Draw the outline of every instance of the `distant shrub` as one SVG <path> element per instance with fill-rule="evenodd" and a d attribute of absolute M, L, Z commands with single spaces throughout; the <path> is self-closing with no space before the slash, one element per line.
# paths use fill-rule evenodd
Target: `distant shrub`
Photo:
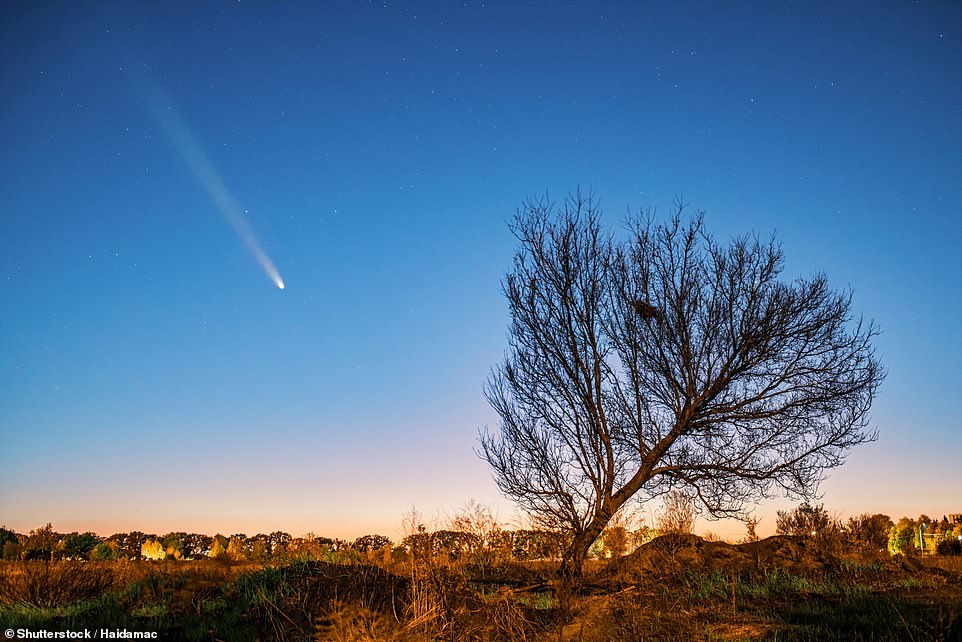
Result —
<path fill-rule="evenodd" d="M 958 555 L 962 554 L 962 543 L 957 539 L 945 539 L 937 543 L 936 552 L 940 555 Z"/>
<path fill-rule="evenodd" d="M 844 526 L 844 532 L 847 544 L 854 549 L 866 551 L 883 551 L 888 547 L 889 535 L 894 524 L 888 516 L 883 514 L 862 514 L 855 517 L 850 517 Z"/>
<path fill-rule="evenodd" d="M 4 542 L 0 556 L 4 560 L 12 561 L 17 559 L 20 555 L 20 545 L 14 541 L 8 541 Z"/>
<path fill-rule="evenodd" d="M 144 542 L 141 548 L 141 554 L 145 559 L 152 560 L 161 560 L 165 558 L 167 554 L 165 549 L 162 544 L 158 541 L 150 539 Z"/>
<path fill-rule="evenodd" d="M 825 509 L 823 505 L 814 506 L 804 502 L 791 511 L 777 511 L 776 524 L 776 534 L 781 535 L 806 536 L 815 537 L 834 533 L 840 530 L 840 524 Z"/>
<path fill-rule="evenodd" d="M 209 552 L 207 556 L 214 559 L 219 558 L 226 557 L 227 551 L 225 545 L 223 536 L 219 535 L 215 536 Z"/>
<path fill-rule="evenodd" d="M 236 561 L 246 560 L 248 555 L 244 543 L 243 538 L 236 536 L 231 536 L 226 549 L 226 554 L 229 559 Z"/>
<path fill-rule="evenodd" d="M 386 546 L 393 546 L 389 537 L 377 534 L 371 534 L 362 536 L 354 540 L 350 547 L 353 549 L 363 553 L 382 549 Z"/>
<path fill-rule="evenodd" d="M 688 534 L 692 533 L 696 515 L 695 505 L 693 499 L 679 490 L 672 490 L 663 498 L 663 507 L 656 519 L 656 527 L 662 533 Z"/>
<path fill-rule="evenodd" d="M 117 545 L 113 542 L 109 541 L 104 541 L 97 544 L 90 553 L 90 559 L 97 561 L 107 561 L 117 559 L 121 556 L 120 555 Z"/>

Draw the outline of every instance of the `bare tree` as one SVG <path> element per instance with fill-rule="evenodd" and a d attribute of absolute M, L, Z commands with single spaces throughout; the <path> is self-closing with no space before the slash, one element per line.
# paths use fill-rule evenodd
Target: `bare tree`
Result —
<path fill-rule="evenodd" d="M 754 516 L 750 516 L 745 519 L 746 535 L 741 543 L 750 543 L 760 541 L 756 531 L 757 527 L 760 522 L 760 519 Z"/>
<path fill-rule="evenodd" d="M 794 496 L 811 498 L 825 471 L 842 463 L 847 449 L 876 437 L 868 428 L 868 411 L 884 373 L 874 354 L 875 326 L 851 315 L 851 294 L 832 291 L 824 275 L 782 282 L 783 255 L 779 244 L 747 235 L 722 244 L 704 232 L 702 214 L 687 218 L 679 202 L 669 222 L 658 225 L 649 214 L 630 220 L 624 241 L 603 230 L 592 198 L 575 194 L 557 209 L 546 199 L 530 199 L 518 212 L 511 228 L 521 245 L 502 284 L 511 315 L 508 355 L 489 377 L 485 394 L 501 419 L 498 431 L 482 433 L 482 451 L 502 492 L 544 523 L 572 534 L 560 571 L 567 578 L 579 576 L 584 557 L 609 520 L 629 500 L 645 501 L 678 487 L 691 494 L 712 517 L 746 517 L 745 505 L 779 488 Z"/>
<path fill-rule="evenodd" d="M 465 503 L 449 520 L 449 529 L 464 536 L 465 551 L 468 560 L 479 567 L 483 572 L 494 565 L 499 558 L 505 551 L 505 539 L 503 535 L 503 531 L 496 514 L 492 512 L 491 508 L 472 499 Z"/>
<path fill-rule="evenodd" d="M 663 499 L 663 507 L 657 518 L 656 527 L 662 533 L 688 534 L 692 533 L 693 528 L 696 517 L 696 511 L 694 503 L 691 498 L 679 489 L 674 489 L 666 494 Z"/>

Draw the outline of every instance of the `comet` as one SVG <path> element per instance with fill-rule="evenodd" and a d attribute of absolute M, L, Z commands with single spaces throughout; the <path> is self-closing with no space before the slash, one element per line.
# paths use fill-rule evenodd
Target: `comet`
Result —
<path fill-rule="evenodd" d="M 285 290 L 285 284 L 278 270 L 252 230 L 243 210 L 237 200 L 224 184 L 201 147 L 161 86 L 152 77 L 142 74 L 130 76 L 141 95 L 148 109 L 162 128 L 193 174 L 239 237 L 243 245 L 268 277 L 278 289 Z"/>

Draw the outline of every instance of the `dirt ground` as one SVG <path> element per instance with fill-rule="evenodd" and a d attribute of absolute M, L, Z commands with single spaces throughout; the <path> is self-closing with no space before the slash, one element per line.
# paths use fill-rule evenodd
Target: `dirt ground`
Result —
<path fill-rule="evenodd" d="M 554 638 L 546 635 L 545 640 L 752 640 L 962 640 L 962 564 L 889 555 L 881 552 L 838 552 L 834 547 L 804 537 L 778 536 L 743 544 L 709 541 L 694 535 L 666 535 L 651 541 L 625 557 L 613 561 L 593 579 L 593 595 L 584 596 L 571 621 Z"/>

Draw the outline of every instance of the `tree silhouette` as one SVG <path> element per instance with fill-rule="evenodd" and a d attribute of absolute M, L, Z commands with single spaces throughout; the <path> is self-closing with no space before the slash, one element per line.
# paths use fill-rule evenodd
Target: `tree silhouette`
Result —
<path fill-rule="evenodd" d="M 803 498 L 811 497 L 825 470 L 841 464 L 848 448 L 875 438 L 868 428 L 868 411 L 884 374 L 871 346 L 877 328 L 851 315 L 851 294 L 832 291 L 824 274 L 788 282 L 779 279 L 784 260 L 779 244 L 746 235 L 721 244 L 704 231 L 702 214 L 687 218 L 680 202 L 667 223 L 659 224 L 648 214 L 629 220 L 626 241 L 603 231 L 593 199 L 578 193 L 557 209 L 545 198 L 527 200 L 510 227 L 521 245 L 502 284 L 511 316 L 508 355 L 490 374 L 485 394 L 500 418 L 499 429 L 482 433 L 482 451 L 502 492 L 548 526 L 563 529 L 572 535 L 560 569 L 563 577 L 578 577 L 587 551 L 610 519 L 629 499 L 645 501 L 676 488 L 690 494 L 710 515 L 746 518 L 745 505 L 778 489 Z"/>

